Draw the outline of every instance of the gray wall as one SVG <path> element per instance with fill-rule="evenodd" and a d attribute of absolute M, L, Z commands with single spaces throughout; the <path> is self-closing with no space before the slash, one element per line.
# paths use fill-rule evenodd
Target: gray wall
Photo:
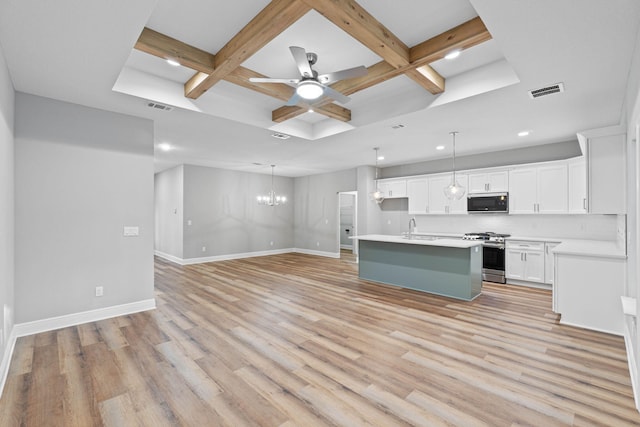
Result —
<path fill-rule="evenodd" d="M 339 201 L 338 192 L 357 190 L 357 175 L 356 168 L 333 173 L 314 175 L 303 177 L 295 178 L 295 212 L 294 225 L 295 247 L 304 250 L 325 252 L 339 254 L 339 240 L 337 231 L 339 226 Z"/>
<path fill-rule="evenodd" d="M 7 336 L 12 330 L 14 319 L 14 174 L 14 107 L 15 95 L 12 83 L 6 65 L 3 52 L 0 46 L 0 306 L 2 310 L 0 314 L 0 326 L 2 333 L 2 337 L 0 345 L 0 361 L 6 350 Z"/>
<path fill-rule="evenodd" d="M 293 248 L 293 179 L 275 176 L 274 183 L 276 194 L 285 196 L 289 199 L 286 204 L 272 207 L 258 204 L 255 197 L 260 194 L 267 194 L 271 188 L 271 175 L 251 173 L 188 165 L 184 165 L 184 259 L 246 253 L 251 252 Z"/>
<path fill-rule="evenodd" d="M 16 322 L 27 322 L 145 300 L 154 298 L 153 289 L 153 125 L 151 121 L 19 93 L 16 97 L 15 153 L 16 235 L 15 270 L 16 292 Z M 123 226 L 139 226 L 140 237 L 123 237 Z M 95 286 L 104 286 L 104 297 L 95 297 Z"/>
<path fill-rule="evenodd" d="M 155 175 L 155 250 L 178 258 L 183 258 L 183 194 L 184 190 L 183 179 L 184 168 L 182 165 L 164 171 Z"/>
<path fill-rule="evenodd" d="M 501 151 L 464 156 L 456 156 L 456 170 L 483 168 L 504 166 L 558 160 L 572 158 L 582 155 L 577 138 L 576 140 Z M 385 178 L 447 172 L 451 171 L 452 165 L 452 158 L 446 158 L 431 161 L 388 167 L 380 169 L 379 176 Z"/>

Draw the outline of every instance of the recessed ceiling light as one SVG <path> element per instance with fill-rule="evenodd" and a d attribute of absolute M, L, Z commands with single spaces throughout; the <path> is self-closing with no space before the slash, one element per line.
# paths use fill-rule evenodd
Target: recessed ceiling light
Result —
<path fill-rule="evenodd" d="M 445 59 L 450 60 L 457 58 L 460 55 L 461 51 L 460 49 L 456 49 L 449 52 L 445 55 Z"/>
<path fill-rule="evenodd" d="M 520 137 L 528 136 L 530 133 L 530 131 L 526 130 L 524 131 L 522 131 L 517 134 Z"/>
<path fill-rule="evenodd" d="M 169 58 L 165 61 L 170 65 L 176 67 L 180 66 L 181 65 L 177 60 L 170 58 Z"/>
<path fill-rule="evenodd" d="M 163 151 L 170 151 L 172 148 L 172 146 L 168 143 L 165 142 L 163 143 L 158 144 L 158 148 Z"/>
<path fill-rule="evenodd" d="M 437 147 L 436 145 L 436 150 L 444 150 L 445 146 L 443 145 L 438 145 Z"/>
<path fill-rule="evenodd" d="M 385 159 L 385 157 L 383 156 L 379 156 L 376 158 L 380 161 Z"/>

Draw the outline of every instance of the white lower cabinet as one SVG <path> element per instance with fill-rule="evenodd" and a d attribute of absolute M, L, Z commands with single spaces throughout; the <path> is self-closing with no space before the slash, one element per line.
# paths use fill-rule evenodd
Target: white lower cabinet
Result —
<path fill-rule="evenodd" d="M 530 282 L 541 283 L 545 283 L 545 253 L 544 242 L 512 241 L 507 241 L 506 246 L 505 270 L 505 275 L 507 279 Z"/>

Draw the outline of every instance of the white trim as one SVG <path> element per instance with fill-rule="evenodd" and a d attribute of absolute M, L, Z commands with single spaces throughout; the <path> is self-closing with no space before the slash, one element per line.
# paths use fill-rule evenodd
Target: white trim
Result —
<path fill-rule="evenodd" d="M 141 301 L 76 313 L 50 318 L 17 324 L 14 327 L 13 331 L 16 337 L 20 337 L 86 323 L 129 314 L 155 309 L 156 305 L 155 299 L 148 299 Z"/>
<path fill-rule="evenodd" d="M 353 245 L 340 244 L 340 249 L 353 249 Z"/>
<path fill-rule="evenodd" d="M 3 393 L 6 380 L 7 380 L 11 361 L 15 347 L 17 339 L 15 332 L 15 328 L 13 328 L 6 342 L 7 343 L 0 367 L 0 396 L 1 398 Z"/>
<path fill-rule="evenodd" d="M 155 309 L 156 305 L 155 298 L 141 301 L 77 313 L 13 325 L 14 326 L 7 340 L 7 345 L 0 366 L 0 398 L 2 395 L 9 371 L 11 361 L 15 348 L 17 338 L 48 331 L 81 324 L 134 313 Z"/>
<path fill-rule="evenodd" d="M 561 317 L 559 324 L 569 326 L 590 330 L 596 331 L 618 336 L 624 336 L 623 332 L 619 331 L 614 331 L 600 328 L 596 328 L 589 326 L 587 326 L 577 323 L 563 321 Z"/>
<path fill-rule="evenodd" d="M 297 253 L 326 257 L 339 259 L 340 257 L 340 252 L 336 253 L 321 251 L 307 249 L 295 248 L 293 251 Z"/>
<path fill-rule="evenodd" d="M 155 255 L 181 265 L 188 265 L 204 263 L 248 258 L 264 256 L 275 255 L 290 253 L 298 253 L 333 258 L 340 258 L 340 253 L 336 253 L 297 248 L 287 248 L 285 249 L 281 249 L 265 251 L 260 251 L 241 253 L 230 254 L 215 256 L 185 259 L 179 258 L 159 251 L 155 251 Z"/>
<path fill-rule="evenodd" d="M 155 252 L 154 250 L 155 255 L 162 258 L 181 265 L 184 265 L 182 259 L 178 257 L 165 253 L 156 250 Z"/>

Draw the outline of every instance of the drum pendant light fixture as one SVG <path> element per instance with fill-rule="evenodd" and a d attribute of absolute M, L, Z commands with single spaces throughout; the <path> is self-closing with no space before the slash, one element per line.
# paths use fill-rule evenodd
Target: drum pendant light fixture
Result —
<path fill-rule="evenodd" d="M 456 135 L 458 132 L 454 131 L 449 133 L 451 134 L 453 139 L 453 151 L 452 162 L 453 164 L 452 179 L 451 183 L 446 187 L 444 189 L 444 193 L 447 198 L 451 200 L 459 200 L 464 196 L 465 192 L 465 188 L 458 183 L 456 179 L 455 162 L 455 145 Z"/>

